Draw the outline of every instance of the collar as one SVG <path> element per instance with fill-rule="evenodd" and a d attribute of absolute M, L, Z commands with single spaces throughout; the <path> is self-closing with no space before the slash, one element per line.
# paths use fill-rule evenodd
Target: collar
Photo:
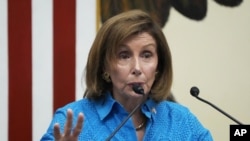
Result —
<path fill-rule="evenodd" d="M 96 100 L 95 102 L 95 106 L 98 114 L 101 120 L 102 120 L 106 117 L 111 113 L 113 106 L 114 108 L 115 103 L 117 103 L 112 97 L 111 93 L 109 92 L 107 92 L 103 95 L 105 95 L 103 99 Z"/>
<path fill-rule="evenodd" d="M 104 98 L 99 100 L 93 101 L 95 102 L 95 106 L 98 114 L 101 120 L 105 119 L 111 112 L 114 108 L 120 108 L 122 107 L 118 102 L 114 100 L 110 92 L 106 92 Z M 146 117 L 150 119 L 150 118 L 154 119 L 155 116 L 154 116 L 157 112 L 156 108 L 157 104 L 153 99 L 149 98 L 148 98 L 142 106 L 141 109 L 143 113 L 144 113 Z"/>

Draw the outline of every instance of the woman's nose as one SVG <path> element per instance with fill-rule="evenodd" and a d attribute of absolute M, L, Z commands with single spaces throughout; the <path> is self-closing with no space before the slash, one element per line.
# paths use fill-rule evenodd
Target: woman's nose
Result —
<path fill-rule="evenodd" d="M 132 74 L 137 76 L 141 74 L 141 71 L 137 69 L 134 69 L 132 73 Z"/>
<path fill-rule="evenodd" d="M 141 67 L 139 59 L 135 58 L 134 60 L 133 67 L 132 74 L 137 76 L 141 74 L 142 72 L 141 71 Z"/>

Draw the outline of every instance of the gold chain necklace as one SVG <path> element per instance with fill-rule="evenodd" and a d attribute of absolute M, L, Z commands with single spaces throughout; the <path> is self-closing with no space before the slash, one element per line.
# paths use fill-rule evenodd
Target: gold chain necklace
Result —
<path fill-rule="evenodd" d="M 143 128 L 146 122 L 145 120 L 144 122 L 142 122 L 137 128 L 136 126 L 136 131 L 137 131 Z"/>

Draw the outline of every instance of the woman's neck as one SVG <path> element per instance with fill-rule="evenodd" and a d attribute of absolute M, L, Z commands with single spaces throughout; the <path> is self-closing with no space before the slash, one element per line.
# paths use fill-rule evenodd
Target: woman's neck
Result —
<path fill-rule="evenodd" d="M 144 99 L 143 96 L 139 97 L 130 97 L 119 95 L 113 94 L 114 99 L 122 105 L 126 111 L 130 113 L 130 112 L 134 110 L 134 109 L 137 105 L 142 103 Z"/>

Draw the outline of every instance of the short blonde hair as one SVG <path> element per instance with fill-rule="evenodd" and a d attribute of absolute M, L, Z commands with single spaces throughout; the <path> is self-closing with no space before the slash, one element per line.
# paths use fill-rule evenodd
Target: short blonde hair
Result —
<path fill-rule="evenodd" d="M 172 83 L 173 76 L 172 65 L 171 53 L 165 37 L 160 26 L 146 13 L 140 10 L 133 10 L 126 12 L 122 13 L 110 18 L 104 23 L 97 34 L 95 39 L 90 50 L 85 70 L 86 78 L 86 89 L 83 97 L 92 98 L 98 98 L 102 96 L 104 92 L 112 90 L 112 83 L 109 83 L 103 80 L 102 76 L 105 66 L 111 65 L 114 60 L 115 56 L 117 50 L 119 45 L 127 38 L 135 34 L 146 32 L 150 34 L 155 40 L 157 44 L 158 64 L 157 69 L 157 73 L 155 81 L 152 87 L 150 97 L 157 101 L 165 100 L 169 96 Z"/>

